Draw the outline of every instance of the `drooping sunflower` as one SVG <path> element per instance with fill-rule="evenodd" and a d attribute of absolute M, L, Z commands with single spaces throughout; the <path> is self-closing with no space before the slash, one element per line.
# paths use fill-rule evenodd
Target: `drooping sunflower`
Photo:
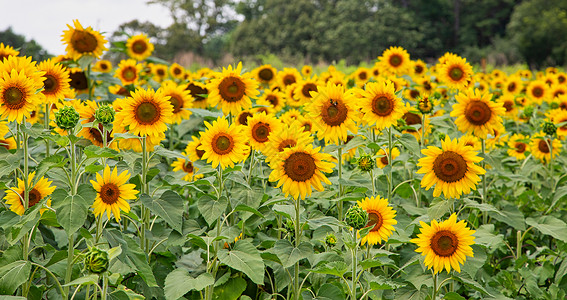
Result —
<path fill-rule="evenodd" d="M 169 96 L 165 96 L 160 88 L 156 91 L 150 88 L 149 90 L 139 89 L 132 93 L 132 97 L 126 98 L 121 111 L 116 114 L 116 121 L 122 126 L 127 127 L 130 133 L 142 136 L 149 136 L 147 135 L 157 136 L 161 133 L 167 131 L 167 124 L 172 122 L 173 108 L 169 100 Z"/>
<path fill-rule="evenodd" d="M 551 141 L 551 139 L 547 138 L 543 132 L 541 132 L 534 134 L 531 139 L 530 146 L 531 154 L 542 162 L 546 163 L 553 157 L 554 158 L 558 155 L 561 150 L 562 146 L 560 140 L 556 138 Z"/>
<path fill-rule="evenodd" d="M 55 63 L 52 59 L 43 61 L 38 64 L 38 69 L 45 72 L 44 88 L 42 92 L 45 96 L 45 100 L 47 104 L 52 104 L 60 100 L 60 99 L 64 99 L 66 94 L 70 93 L 70 86 L 69 84 L 70 80 L 69 73 L 61 64 Z"/>
<path fill-rule="evenodd" d="M 138 61 L 142 61 L 151 55 L 154 49 L 154 45 L 150 41 L 146 34 L 140 34 L 138 35 L 132 36 L 127 40 L 126 45 L 126 51 L 128 56 Z"/>
<path fill-rule="evenodd" d="M 188 159 L 178 158 L 177 159 L 177 160 L 172 163 L 171 166 L 173 167 L 173 171 L 175 172 L 182 171 L 184 172 L 183 180 L 190 182 L 197 178 L 199 176 L 195 174 L 199 169 L 194 166 L 192 161 Z M 181 155 L 188 156 L 185 152 Z"/>
<path fill-rule="evenodd" d="M 382 241 L 386 242 L 395 229 L 393 225 L 397 224 L 397 220 L 395 220 L 396 212 L 389 204 L 387 199 L 377 196 L 375 197 L 367 197 L 361 201 L 357 201 L 358 205 L 368 213 L 368 222 L 366 227 L 372 226 L 372 228 L 366 236 L 362 238 L 361 243 L 363 245 L 367 243 L 371 246 L 381 243 Z"/>
<path fill-rule="evenodd" d="M 396 47 L 392 46 L 384 51 L 380 57 L 378 57 L 379 62 L 382 66 L 383 69 L 395 74 L 404 74 L 408 73 L 412 66 L 409 53 L 401 47 Z"/>
<path fill-rule="evenodd" d="M 499 103 L 491 101 L 491 94 L 477 90 L 468 89 L 467 91 L 462 92 L 455 96 L 457 103 L 452 106 L 453 110 L 451 111 L 450 116 L 457 117 L 455 123 L 460 131 L 469 133 L 483 139 L 487 138 L 487 134 L 494 134 L 494 129 L 500 124 L 502 124 L 502 120 L 501 116 L 505 114 L 505 108 Z"/>
<path fill-rule="evenodd" d="M 390 160 L 388 156 L 387 150 L 381 148 L 377 153 L 376 163 L 377 167 L 382 169 L 383 168 L 387 166 L 388 166 L 390 161 L 393 161 L 400 155 L 400 151 L 397 147 L 393 147 L 395 148 L 392 148 L 392 159 Z"/>
<path fill-rule="evenodd" d="M 203 109 L 208 107 L 209 106 L 207 100 L 208 90 L 205 84 L 202 83 L 198 81 L 192 81 L 188 83 L 186 88 L 190 93 L 193 98 L 193 105 L 191 105 L 195 108 L 199 108 Z"/>
<path fill-rule="evenodd" d="M 160 88 L 165 96 L 170 96 L 169 100 L 173 108 L 173 123 L 180 124 L 182 120 L 188 119 L 192 113 L 187 109 L 192 108 L 193 104 L 193 98 L 189 90 L 187 90 L 187 85 L 183 84 L 179 85 L 172 81 L 166 81 L 162 83 L 161 88 Z"/>
<path fill-rule="evenodd" d="M 33 79 L 27 77 L 24 71 L 18 72 L 12 69 L 11 73 L 4 72 L 0 74 L 0 116 L 9 120 L 7 121 L 15 121 L 21 123 L 24 117 L 29 118 L 32 111 L 35 110 L 37 105 L 42 103 L 44 96 L 40 93 L 36 93 L 37 89 L 36 88 L 37 86 Z"/>
<path fill-rule="evenodd" d="M 429 269 L 433 268 L 435 275 L 445 269 L 448 273 L 453 269 L 460 273 L 460 264 L 464 264 L 466 260 L 466 256 L 475 257 L 471 247 L 474 243 L 474 236 L 475 230 L 468 229 L 467 224 L 464 220 L 457 222 L 457 216 L 454 212 L 447 220 L 440 222 L 432 219 L 431 226 L 420 220 L 421 228 L 417 238 L 412 239 L 411 242 L 416 244 L 418 247 L 415 251 L 425 256 L 425 265 Z"/>
<path fill-rule="evenodd" d="M 281 121 L 272 116 L 268 115 L 264 113 L 258 113 L 260 114 L 255 114 L 248 119 L 247 125 L 244 130 L 246 134 L 247 139 L 250 143 L 252 149 L 259 150 L 263 150 L 265 146 L 269 139 L 269 136 L 275 132 L 279 131 L 282 125 Z"/>
<path fill-rule="evenodd" d="M 241 74 L 242 72 L 242 64 L 240 61 L 236 68 L 228 67 L 228 69 L 223 68 L 222 73 L 217 73 L 216 78 L 211 80 L 207 87 L 209 94 L 208 98 L 209 104 L 213 107 L 219 105 L 224 114 L 228 114 L 237 115 L 241 110 L 251 108 L 251 97 L 255 97 L 258 93 L 258 85 L 256 81 L 252 79 L 252 75 L 248 73 Z"/>
<path fill-rule="evenodd" d="M 546 101 L 549 95 L 549 88 L 545 82 L 541 80 L 534 80 L 529 83 L 526 88 L 526 95 L 530 98 L 531 102 L 540 105 L 542 104 L 545 99 Z"/>
<path fill-rule="evenodd" d="M 278 112 L 285 106 L 285 98 L 284 94 L 279 91 L 275 90 L 268 90 L 266 89 L 262 95 L 257 99 L 256 104 L 261 105 L 268 105 L 272 107 L 273 111 L 277 113 Z"/>
<path fill-rule="evenodd" d="M 105 73 L 109 73 L 112 69 L 112 63 L 108 60 L 103 60 L 105 59 L 101 60 L 96 61 L 96 62 L 93 67 L 93 71 L 98 72 Z"/>
<path fill-rule="evenodd" d="M 4 43 L 0 43 L 0 62 L 2 62 L 4 58 L 6 58 L 9 56 L 15 56 L 19 55 L 19 51 L 15 50 L 14 48 L 9 45 L 4 45 Z"/>
<path fill-rule="evenodd" d="M 136 194 L 140 193 L 135 188 L 135 184 L 128 184 L 126 183 L 130 177 L 129 171 L 125 170 L 118 175 L 117 167 L 111 171 L 108 165 L 104 169 L 102 177 L 99 172 L 96 175 L 96 181 L 92 180 L 90 181 L 97 194 L 97 195 L 92 206 L 94 210 L 94 216 L 100 217 L 105 211 L 109 220 L 112 213 L 118 222 L 120 219 L 120 211 L 129 212 L 130 210 L 130 206 L 126 200 L 131 200 L 136 199 Z"/>
<path fill-rule="evenodd" d="M 297 82 L 301 79 L 301 74 L 294 68 L 284 68 L 284 70 L 278 72 L 277 77 L 277 81 L 280 87 L 280 88 L 284 89 L 290 85 Z"/>
<path fill-rule="evenodd" d="M 472 67 L 469 63 L 466 62 L 466 59 L 458 56 L 452 56 L 447 59 L 444 64 L 439 67 L 439 76 L 441 80 L 445 83 L 451 88 L 461 89 L 467 86 L 473 72 Z"/>
<path fill-rule="evenodd" d="M 435 185 L 433 196 L 438 197 L 443 192 L 444 196 L 448 198 L 460 198 L 461 194 L 466 194 L 476 189 L 476 185 L 480 180 L 479 176 L 486 172 L 483 168 L 475 164 L 483 160 L 472 147 L 465 146 L 464 141 L 456 139 L 452 140 L 447 135 L 442 143 L 442 148 L 431 146 L 421 151 L 425 156 L 420 159 L 417 165 L 421 167 L 416 173 L 425 174 L 421 181 L 421 186 L 428 190 Z"/>
<path fill-rule="evenodd" d="M 282 187 L 282 191 L 286 197 L 291 194 L 294 199 L 303 199 L 312 193 L 312 187 L 319 191 L 323 191 L 324 189 L 321 182 L 332 184 L 323 173 L 331 173 L 335 164 L 331 162 L 332 158 L 330 154 L 320 152 L 320 146 L 314 149 L 312 145 L 305 146 L 297 145 L 293 147 L 284 149 L 280 156 L 270 164 L 272 171 L 269 177 L 269 181 L 273 182 L 277 182 L 276 188 Z"/>
<path fill-rule="evenodd" d="M 115 77 L 121 80 L 123 85 L 136 84 L 140 78 L 139 74 L 143 68 L 141 64 L 139 64 L 133 59 L 126 60 L 121 60 L 115 72 Z"/>
<path fill-rule="evenodd" d="M 344 87 L 328 83 L 327 86 L 318 86 L 316 92 L 311 92 L 312 98 L 312 102 L 307 108 L 309 115 L 313 118 L 315 126 L 317 127 L 317 138 L 325 140 L 325 143 L 339 144 L 339 140 L 345 142 L 349 131 L 356 135 L 358 128 L 356 122 L 359 119 L 355 107 L 356 100 L 353 94 L 346 92 Z"/>
<path fill-rule="evenodd" d="M 98 31 L 93 30 L 90 26 L 84 29 L 78 20 L 74 20 L 73 23 L 74 27 L 67 24 L 68 30 L 65 30 L 62 36 L 62 40 L 66 46 L 67 55 L 76 60 L 85 55 L 90 55 L 100 59 L 103 51 L 108 49 L 104 46 L 107 41 Z"/>
<path fill-rule="evenodd" d="M 508 142 L 508 148 L 509 146 L 508 152 L 507 150 L 508 155 L 512 156 L 519 160 L 526 159 L 526 152 L 530 151 L 529 150 L 529 145 L 525 142 L 529 139 L 527 137 L 521 134 L 514 134 L 510 139 Z"/>
<path fill-rule="evenodd" d="M 202 159 L 203 155 L 206 151 L 202 150 L 197 149 L 201 146 L 201 142 L 199 138 L 195 136 L 192 136 L 192 141 L 189 142 L 186 147 L 185 150 L 186 155 L 189 159 L 190 160 L 194 162 L 198 160 Z"/>
<path fill-rule="evenodd" d="M 276 78 L 277 71 L 275 68 L 268 64 L 259 67 L 253 70 L 254 78 L 260 83 L 268 86 L 274 82 L 275 82 Z"/>
<path fill-rule="evenodd" d="M 313 143 L 313 138 L 309 131 L 305 131 L 302 127 L 300 121 L 295 121 L 288 125 L 286 123 L 268 137 L 268 141 L 262 151 L 266 158 L 266 162 L 277 161 L 284 150 L 284 149 L 294 147 L 298 145 L 305 147 Z"/>
<path fill-rule="evenodd" d="M 366 90 L 361 92 L 362 98 L 357 100 L 360 111 L 363 113 L 362 119 L 370 125 L 375 125 L 378 130 L 382 130 L 395 124 L 404 114 L 404 106 L 402 100 L 396 96 L 394 85 L 389 81 L 381 81 L 379 82 L 369 82 L 366 86 Z"/>
<path fill-rule="evenodd" d="M 237 163 L 245 159 L 249 152 L 249 147 L 246 143 L 246 138 L 240 126 L 235 124 L 229 125 L 228 120 L 222 117 L 219 117 L 211 124 L 205 121 L 206 131 L 201 133 L 200 142 L 201 140 L 201 145 L 196 149 L 205 151 L 202 157 L 203 160 L 207 159 L 207 163 L 212 163 L 212 167 L 215 168 L 220 164 L 221 168 L 224 169 L 229 166 L 232 167 Z"/>
<path fill-rule="evenodd" d="M 24 207 L 23 203 L 24 195 L 24 181 L 18 178 L 17 180 L 18 186 L 14 188 L 5 190 L 6 194 L 4 198 L 6 202 L 6 204 L 10 205 L 10 210 L 20 215 L 24 215 Z M 52 182 L 46 178 L 42 177 L 37 181 L 33 187 L 29 192 L 28 204 L 28 208 L 32 207 L 43 199 L 51 194 L 55 190 L 56 186 L 51 186 Z M 28 177 L 28 185 L 31 186 L 34 180 L 35 172 L 31 172 Z M 48 200 L 47 205 L 50 206 L 50 200 Z M 43 209 L 39 212 L 43 213 Z"/>

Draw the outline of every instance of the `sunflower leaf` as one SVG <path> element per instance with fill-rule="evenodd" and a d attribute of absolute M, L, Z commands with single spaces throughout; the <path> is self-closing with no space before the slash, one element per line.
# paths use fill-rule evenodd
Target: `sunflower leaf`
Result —
<path fill-rule="evenodd" d="M 203 217 L 204 217 L 206 222 L 211 226 L 217 219 L 224 212 L 228 205 L 228 199 L 224 196 L 220 197 L 220 199 L 215 199 L 209 195 L 203 195 L 198 199 L 197 204 L 198 209 Z"/>
<path fill-rule="evenodd" d="M 538 219 L 530 218 L 526 218 L 526 224 L 533 227 L 537 229 L 542 233 L 546 235 L 549 235 L 564 242 L 567 242 L 567 231 L 564 229 L 567 228 L 567 224 L 563 221 L 552 216 L 544 216 L 542 217 L 538 217 Z"/>
<path fill-rule="evenodd" d="M 175 192 L 170 190 L 166 190 L 159 198 L 153 198 L 145 194 L 141 195 L 140 198 L 142 202 L 150 211 L 159 216 L 171 226 L 172 228 L 182 234 L 182 223 L 183 201 L 179 195 Z"/>
<path fill-rule="evenodd" d="M 302 259 L 307 258 L 313 253 L 313 246 L 308 242 L 301 242 L 298 247 L 294 247 L 289 240 L 278 240 L 274 245 L 272 252 L 277 255 L 281 262 L 284 268 L 287 268 L 294 265 L 294 264 Z"/>
<path fill-rule="evenodd" d="M 253 245 L 248 241 L 240 240 L 235 243 L 234 248 L 230 251 L 222 248 L 218 253 L 218 260 L 232 268 L 244 272 L 255 284 L 263 284 L 264 280 L 264 262 L 259 252 L 254 245 Z"/>
<path fill-rule="evenodd" d="M 184 269 L 176 269 L 169 273 L 166 278 L 164 290 L 166 299 L 172 299 L 176 300 L 182 297 L 183 295 L 192 290 L 196 290 L 198 291 L 202 290 L 206 287 L 214 283 L 214 279 L 211 274 L 207 273 L 201 273 L 198 277 L 194 278 L 190 276 L 188 272 Z"/>
<path fill-rule="evenodd" d="M 31 265 L 29 261 L 20 260 L 1 267 L 0 270 L 0 294 L 5 295 L 10 295 L 14 293 L 18 287 L 27 281 L 29 277 L 31 269 Z"/>
<path fill-rule="evenodd" d="M 89 207 L 92 202 L 88 201 L 80 195 L 67 195 L 62 201 L 60 197 L 53 197 L 52 202 L 53 207 L 56 211 L 57 220 L 64 229 L 68 236 L 74 234 L 79 228 L 83 226 L 87 216 Z"/>

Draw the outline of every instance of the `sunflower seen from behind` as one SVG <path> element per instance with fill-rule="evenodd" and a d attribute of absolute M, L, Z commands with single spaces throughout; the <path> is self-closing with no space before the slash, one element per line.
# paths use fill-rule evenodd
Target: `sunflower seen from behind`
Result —
<path fill-rule="evenodd" d="M 28 185 L 30 188 L 28 202 L 28 208 L 32 207 L 51 194 L 55 190 L 56 186 L 52 186 L 52 181 L 50 181 L 46 178 L 42 177 L 37 181 L 33 187 L 31 187 L 33 182 L 34 182 L 35 172 L 31 172 L 28 177 Z M 20 215 L 23 215 L 25 211 L 23 203 L 24 195 L 24 180 L 17 178 L 18 186 L 7 190 L 4 198 L 7 204 L 10 205 L 10 210 Z M 47 205 L 50 206 L 50 200 L 48 200 Z M 42 213 L 44 210 L 41 210 Z"/>
<path fill-rule="evenodd" d="M 92 206 L 95 217 L 100 217 L 105 211 L 109 220 L 112 213 L 118 222 L 120 219 L 120 211 L 123 211 L 127 213 L 130 211 L 130 204 L 125 200 L 132 200 L 137 198 L 139 191 L 135 190 L 135 184 L 128 184 L 127 182 L 130 177 L 129 171 L 125 170 L 119 174 L 116 167 L 111 171 L 108 165 L 104 169 L 102 177 L 100 173 L 96 173 L 96 180 L 89 180 L 97 193 L 96 197 Z"/>
<path fill-rule="evenodd" d="M 97 31 L 93 30 L 90 26 L 86 28 L 83 27 L 78 20 L 73 20 L 73 27 L 67 24 L 68 30 L 63 31 L 62 40 L 66 46 L 67 55 L 74 60 L 78 60 L 81 56 L 89 55 L 100 59 L 103 51 L 108 49 L 104 45 L 108 41 Z"/>
<path fill-rule="evenodd" d="M 211 123 L 204 121 L 207 130 L 201 133 L 200 141 L 201 145 L 196 149 L 204 151 L 203 155 L 200 159 L 207 160 L 207 163 L 211 163 L 213 168 L 220 166 L 223 170 L 227 167 L 232 167 L 236 164 L 244 160 L 248 155 L 249 151 L 249 147 L 246 143 L 246 137 L 240 125 L 233 124 L 229 125 L 228 120 L 221 116 Z"/>
<path fill-rule="evenodd" d="M 457 103 L 452 105 L 451 117 L 456 117 L 455 123 L 460 131 L 472 134 L 485 140 L 488 134 L 494 135 L 495 128 L 502 124 L 502 120 L 501 116 L 505 114 L 506 110 L 501 103 L 491 101 L 491 93 L 483 92 L 477 89 L 468 89 L 466 92 L 462 92 L 455 96 Z"/>
<path fill-rule="evenodd" d="M 371 126 L 375 126 L 379 130 L 390 127 L 396 124 L 398 120 L 404 115 L 404 105 L 401 99 L 395 95 L 395 85 L 391 81 L 385 80 L 384 81 L 374 82 L 370 82 L 366 85 L 365 90 L 360 92 L 362 98 L 357 99 L 358 106 L 363 115 L 362 120 Z"/>
<path fill-rule="evenodd" d="M 126 52 L 128 56 L 138 61 L 144 60 L 153 54 L 154 46 L 149 40 L 146 34 L 140 34 L 133 36 L 129 37 L 126 43 Z"/>
<path fill-rule="evenodd" d="M 256 81 L 252 79 L 252 75 L 248 73 L 242 73 L 242 64 L 240 61 L 237 66 L 234 68 L 230 66 L 219 73 L 215 73 L 215 79 L 212 79 L 207 86 L 209 93 L 208 99 L 210 106 L 214 107 L 218 105 L 225 115 L 231 114 L 236 116 L 240 111 L 252 107 L 251 98 L 255 97 L 258 93 L 258 85 Z"/>
<path fill-rule="evenodd" d="M 363 245 L 367 243 L 371 246 L 387 241 L 395 229 L 393 226 L 397 224 L 396 218 L 396 212 L 390 205 L 389 207 L 388 199 L 381 198 L 379 195 L 375 197 L 367 197 L 361 201 L 357 201 L 358 205 L 368 213 L 368 224 L 364 227 L 372 227 L 367 235 L 361 239 L 361 244 Z"/>

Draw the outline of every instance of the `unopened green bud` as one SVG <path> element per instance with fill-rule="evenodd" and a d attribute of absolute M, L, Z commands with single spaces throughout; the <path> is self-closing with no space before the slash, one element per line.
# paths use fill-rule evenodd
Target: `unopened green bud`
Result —
<path fill-rule="evenodd" d="M 79 122 L 80 116 L 78 112 L 76 111 L 74 107 L 70 106 L 65 106 L 57 111 L 56 113 L 55 111 L 55 120 L 58 127 L 64 130 L 68 130 L 74 128 L 77 124 Z"/>
<path fill-rule="evenodd" d="M 370 155 L 362 155 L 357 161 L 358 166 L 360 170 L 367 172 L 371 171 L 374 167 L 374 161 Z"/>
<path fill-rule="evenodd" d="M 325 242 L 328 247 L 332 247 L 336 245 L 337 240 L 335 235 L 333 233 L 328 233 L 325 239 Z"/>
<path fill-rule="evenodd" d="M 432 113 L 433 109 L 433 101 L 427 96 L 420 99 L 419 98 L 418 106 L 418 110 L 423 114 L 428 114 Z"/>
<path fill-rule="evenodd" d="M 543 132 L 547 135 L 552 136 L 556 134 L 557 128 L 553 123 L 549 121 L 545 121 L 542 125 Z"/>
<path fill-rule="evenodd" d="M 357 230 L 361 229 L 365 227 L 368 221 L 368 214 L 364 209 L 357 205 L 352 205 L 347 211 L 345 217 L 345 221 L 347 225 Z"/>
<path fill-rule="evenodd" d="M 107 252 L 94 247 L 89 249 L 89 250 L 85 256 L 84 262 L 86 270 L 92 273 L 100 274 L 108 270 L 109 263 L 108 254 Z"/>
<path fill-rule="evenodd" d="M 113 107 L 109 105 L 101 105 L 95 112 L 94 116 L 96 121 L 97 121 L 103 124 L 109 124 L 113 122 L 115 118 L 115 111 Z"/>

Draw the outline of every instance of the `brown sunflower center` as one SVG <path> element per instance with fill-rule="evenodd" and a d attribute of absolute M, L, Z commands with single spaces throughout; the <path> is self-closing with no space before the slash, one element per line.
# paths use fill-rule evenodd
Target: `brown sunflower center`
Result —
<path fill-rule="evenodd" d="M 389 64 L 394 67 L 397 67 L 401 65 L 403 61 L 403 59 L 400 55 L 394 54 L 396 55 L 392 55 L 389 59 Z"/>
<path fill-rule="evenodd" d="M 44 93 L 50 93 L 54 92 L 57 88 L 57 79 L 53 76 L 49 74 L 47 74 L 43 76 L 47 79 L 44 80 Z"/>
<path fill-rule="evenodd" d="M 435 160 L 433 164 L 433 170 L 437 178 L 449 183 L 456 182 L 464 178 L 467 171 L 467 163 L 461 155 L 455 152 L 451 151 L 445 151 L 438 156 Z"/>
<path fill-rule="evenodd" d="M 286 85 L 287 86 L 292 84 L 296 82 L 296 80 L 295 76 L 294 76 L 290 74 L 283 76 L 283 81 L 284 85 Z"/>
<path fill-rule="evenodd" d="M 321 114 L 322 119 L 327 125 L 332 126 L 339 126 L 344 123 L 347 118 L 348 113 L 348 109 L 345 105 L 342 100 L 336 100 L 330 99 L 330 101 L 326 103 L 323 107 Z"/>
<path fill-rule="evenodd" d="M 414 69 L 416 74 L 421 74 L 424 70 L 424 69 L 422 65 L 416 65 Z"/>
<path fill-rule="evenodd" d="M 304 129 L 304 132 L 311 131 L 312 126 L 311 123 L 307 122 L 306 121 L 303 125 Z"/>
<path fill-rule="evenodd" d="M 268 95 L 266 98 L 267 101 L 274 107 L 275 107 L 279 104 L 279 100 L 277 96 L 273 95 Z"/>
<path fill-rule="evenodd" d="M 122 77 L 127 81 L 133 81 L 136 79 L 137 75 L 137 70 L 133 67 L 129 66 L 129 67 L 124 68 L 121 73 L 122 73 Z"/>
<path fill-rule="evenodd" d="M 302 93 L 305 97 L 310 98 L 312 97 L 310 93 L 311 91 L 315 91 L 317 90 L 317 86 L 315 84 L 311 83 L 308 83 L 304 84 L 302 89 Z"/>
<path fill-rule="evenodd" d="M 93 127 L 90 128 L 89 131 L 91 135 L 97 142 L 101 144 L 104 142 L 103 139 L 102 133 L 103 131 L 103 126 L 104 125 L 100 124 L 98 125 L 98 129 Z M 106 132 L 106 140 L 107 142 L 111 140 L 112 139 L 111 135 L 112 131 L 111 129 L 110 131 Z M 89 120 L 90 122 L 94 121 L 94 118 L 91 119 L 93 120 Z"/>
<path fill-rule="evenodd" d="M 402 118 L 406 123 L 408 125 L 414 125 L 421 124 L 421 117 L 415 113 L 407 112 L 402 117 Z M 409 132 L 416 132 L 416 130 L 412 128 L 406 130 Z"/>
<path fill-rule="evenodd" d="M 272 70 L 266 68 L 259 71 L 258 75 L 261 80 L 268 82 L 272 80 L 274 76 L 274 74 L 272 71 Z"/>
<path fill-rule="evenodd" d="M 12 110 L 14 109 L 18 109 L 22 108 L 25 104 L 25 100 L 24 93 L 17 87 L 10 87 L 6 89 L 5 88 L 3 97 L 4 99 L 4 103 L 8 108 Z"/>
<path fill-rule="evenodd" d="M 101 188 L 100 193 L 100 197 L 102 201 L 106 204 L 110 205 L 115 203 L 119 200 L 120 192 L 119 188 L 116 184 L 112 183 L 105 183 Z"/>
<path fill-rule="evenodd" d="M 148 48 L 148 46 L 145 41 L 140 40 L 136 40 L 132 45 L 132 51 L 137 54 L 143 54 Z"/>
<path fill-rule="evenodd" d="M 543 153 L 550 153 L 550 149 L 548 143 L 550 141 L 546 142 L 545 140 L 541 139 L 538 144 L 538 149 Z"/>
<path fill-rule="evenodd" d="M 241 112 L 238 118 L 240 124 L 244 125 L 248 125 L 248 118 L 252 116 L 253 115 L 249 112 Z"/>
<path fill-rule="evenodd" d="M 561 90 L 558 90 L 553 93 L 554 98 L 562 95 L 565 94 L 565 91 Z"/>
<path fill-rule="evenodd" d="M 309 154 L 302 152 L 295 152 L 290 155 L 285 161 L 284 166 L 285 174 L 294 181 L 299 182 L 303 182 L 311 179 L 315 173 L 316 167 L 313 157 Z"/>
<path fill-rule="evenodd" d="M 110 69 L 109 65 L 106 63 L 101 63 L 100 65 L 100 69 L 104 71 L 108 70 L 109 69 Z"/>
<path fill-rule="evenodd" d="M 79 72 L 72 72 L 70 73 L 70 77 L 71 81 L 69 83 L 71 87 L 77 90 L 84 90 L 88 88 L 88 82 L 85 73 L 81 71 L 77 71 Z"/>
<path fill-rule="evenodd" d="M 543 88 L 539 87 L 535 87 L 532 91 L 532 95 L 535 97 L 539 98 L 543 96 L 544 92 Z"/>
<path fill-rule="evenodd" d="M 182 72 L 183 71 L 179 68 L 177 67 L 173 69 L 172 73 L 175 75 L 180 75 Z"/>
<path fill-rule="evenodd" d="M 285 148 L 290 148 L 296 146 L 296 141 L 291 139 L 286 139 L 282 141 L 281 141 L 278 146 L 278 152 L 282 152 Z"/>
<path fill-rule="evenodd" d="M 138 105 L 135 109 L 135 117 L 138 122 L 143 125 L 149 125 L 153 124 L 159 120 L 161 113 L 160 109 L 155 103 L 147 101 L 149 102 L 143 102 Z"/>
<path fill-rule="evenodd" d="M 98 42 L 95 36 L 91 33 L 86 31 L 80 30 L 75 30 L 72 35 L 70 40 L 73 47 L 76 51 L 80 53 L 85 53 L 92 52 L 98 47 Z"/>
<path fill-rule="evenodd" d="M 377 115 L 382 117 L 389 116 L 393 111 L 395 106 L 393 100 L 383 95 L 377 95 L 372 101 L 372 109 L 373 113 Z"/>
<path fill-rule="evenodd" d="M 201 143 L 199 143 L 195 150 L 196 152 L 197 157 L 200 159 L 201 159 L 205 152 L 206 151 L 198 149 L 201 145 Z"/>
<path fill-rule="evenodd" d="M 373 228 L 369 231 L 374 232 L 379 231 L 383 224 L 383 219 L 380 213 L 371 211 L 372 212 L 368 212 L 368 222 L 366 226 L 366 227 L 373 226 Z"/>
<path fill-rule="evenodd" d="M 516 83 L 514 82 L 512 82 L 508 84 L 507 89 L 510 92 L 514 92 L 516 89 Z"/>
<path fill-rule="evenodd" d="M 472 100 L 467 106 L 465 110 L 465 116 L 468 121 L 473 124 L 479 126 L 483 125 L 488 122 L 491 118 L 492 112 L 489 106 L 485 102 L 478 100 Z"/>
<path fill-rule="evenodd" d="M 526 148 L 526 144 L 521 142 L 517 142 L 515 145 L 516 152 L 521 153 L 525 152 Z"/>
<path fill-rule="evenodd" d="M 559 107 L 563 110 L 567 110 L 567 102 L 561 102 L 559 105 Z"/>
<path fill-rule="evenodd" d="M 460 67 L 456 66 L 453 66 L 449 71 L 449 76 L 453 81 L 457 81 L 461 80 L 464 76 L 464 72 L 463 71 Z"/>
<path fill-rule="evenodd" d="M 270 128 L 269 124 L 261 122 L 259 122 L 253 126 L 252 131 L 252 136 L 254 140 L 261 143 L 265 143 L 268 139 L 268 137 L 270 133 Z"/>
<path fill-rule="evenodd" d="M 158 76 L 162 77 L 166 75 L 166 74 L 165 70 L 160 68 L 159 70 L 158 68 L 156 72 Z"/>
<path fill-rule="evenodd" d="M 389 161 L 387 156 L 385 155 L 381 157 L 380 160 L 382 164 L 386 166 L 387 165 L 389 164 Z"/>
<path fill-rule="evenodd" d="M 190 93 L 194 98 L 194 102 L 205 100 L 205 99 L 202 95 L 208 94 L 208 90 L 207 90 L 196 85 L 192 83 L 188 85 L 186 89 L 190 91 Z"/>
<path fill-rule="evenodd" d="M 193 173 L 194 169 L 194 167 L 191 161 L 187 160 L 183 166 L 183 170 L 187 173 Z"/>
<path fill-rule="evenodd" d="M 427 81 L 423 83 L 423 87 L 424 89 L 430 91 L 428 90 L 432 90 L 432 87 L 430 82 L 428 81 Z"/>
<path fill-rule="evenodd" d="M 42 198 L 41 193 L 35 188 L 33 188 L 33 189 L 29 191 L 29 198 L 28 203 L 29 203 L 28 207 L 32 207 L 38 203 Z M 23 198 L 23 193 L 22 196 Z"/>
<path fill-rule="evenodd" d="M 361 72 L 358 74 L 358 78 L 361 80 L 366 80 L 367 78 L 368 77 L 366 72 Z"/>
<path fill-rule="evenodd" d="M 567 79 L 565 76 L 561 75 L 557 76 L 557 79 L 559 83 L 564 83 Z"/>
<path fill-rule="evenodd" d="M 514 101 L 508 100 L 506 101 L 504 101 L 503 105 L 506 110 L 506 112 L 508 112 L 512 111 L 514 103 L 512 102 Z"/>
<path fill-rule="evenodd" d="M 169 100 L 171 104 L 173 107 L 173 113 L 175 114 L 181 111 L 181 109 L 183 106 L 183 102 L 180 96 L 175 94 L 169 94 L 170 98 Z"/>
<path fill-rule="evenodd" d="M 224 155 L 229 153 L 233 150 L 234 146 L 234 142 L 232 137 L 229 135 L 225 133 L 218 133 L 213 139 L 212 141 L 212 145 L 211 145 L 214 152 L 219 155 Z"/>
<path fill-rule="evenodd" d="M 224 101 L 231 102 L 236 102 L 242 99 L 245 93 L 245 87 L 244 82 L 239 78 L 230 76 L 223 79 L 219 85 L 219 92 Z"/>
<path fill-rule="evenodd" d="M 435 233 L 435 234 L 431 239 L 431 249 L 439 256 L 448 257 L 454 254 L 457 250 L 459 245 L 457 236 L 453 232 L 446 230 L 442 230 Z"/>

